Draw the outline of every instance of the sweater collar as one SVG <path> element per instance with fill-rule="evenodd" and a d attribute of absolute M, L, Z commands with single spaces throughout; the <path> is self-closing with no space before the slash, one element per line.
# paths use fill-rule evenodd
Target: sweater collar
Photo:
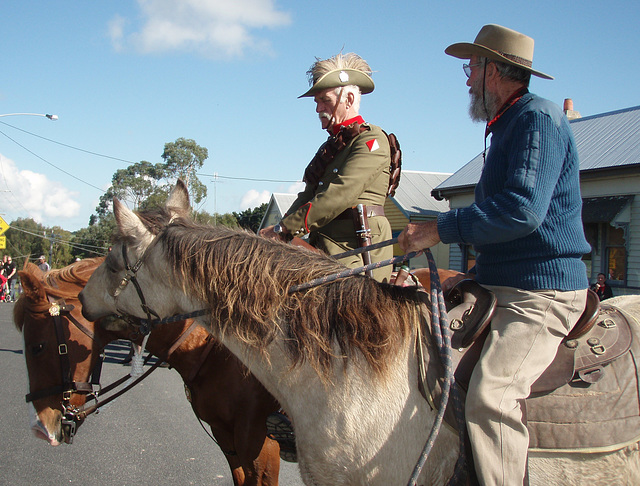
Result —
<path fill-rule="evenodd" d="M 494 118 L 487 123 L 485 137 L 491 132 L 491 128 L 505 113 L 525 95 L 530 92 L 525 86 L 515 92 L 509 97 L 498 111 Z"/>

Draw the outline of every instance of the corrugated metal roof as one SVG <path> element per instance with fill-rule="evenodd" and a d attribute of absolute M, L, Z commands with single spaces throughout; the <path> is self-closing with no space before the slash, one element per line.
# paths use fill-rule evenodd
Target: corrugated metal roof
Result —
<path fill-rule="evenodd" d="M 581 170 L 599 169 L 640 163 L 640 106 L 582 118 L 571 121 L 572 127 L 578 148 Z"/>
<path fill-rule="evenodd" d="M 419 216 L 433 216 L 440 212 L 449 210 L 447 201 L 439 201 L 431 196 L 431 190 L 451 176 L 451 173 L 438 173 L 406 170 L 402 169 L 400 183 L 392 200 L 404 214 L 408 218 Z"/>
<path fill-rule="evenodd" d="M 570 121 L 578 149 L 581 171 L 585 171 L 640 164 L 640 106 L 629 108 L 581 118 Z M 448 190 L 476 185 L 480 177 L 483 163 L 482 152 L 436 188 L 436 190 Z"/>

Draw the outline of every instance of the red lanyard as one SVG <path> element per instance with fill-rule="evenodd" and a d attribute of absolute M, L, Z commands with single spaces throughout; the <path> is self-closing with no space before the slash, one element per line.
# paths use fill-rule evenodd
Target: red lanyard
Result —
<path fill-rule="evenodd" d="M 498 121 L 503 114 L 526 94 L 530 91 L 525 87 L 524 87 L 517 91 L 506 101 L 498 112 L 493 119 L 488 122 L 485 131 L 484 145 L 483 158 L 483 164 L 486 160 L 486 151 L 487 149 L 486 140 L 490 132 L 490 127 Z"/>
<path fill-rule="evenodd" d="M 505 112 L 525 95 L 529 92 L 527 88 L 524 87 L 514 93 L 503 105 L 493 119 L 488 122 L 486 127 L 485 138 L 490 132 L 489 128 L 498 121 Z"/>

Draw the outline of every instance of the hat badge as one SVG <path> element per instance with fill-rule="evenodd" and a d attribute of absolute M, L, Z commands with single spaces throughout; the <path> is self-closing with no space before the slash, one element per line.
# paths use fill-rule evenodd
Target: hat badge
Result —
<path fill-rule="evenodd" d="M 345 83 L 349 81 L 349 76 L 347 72 L 343 71 L 342 70 L 339 74 L 339 78 L 342 83 Z"/>

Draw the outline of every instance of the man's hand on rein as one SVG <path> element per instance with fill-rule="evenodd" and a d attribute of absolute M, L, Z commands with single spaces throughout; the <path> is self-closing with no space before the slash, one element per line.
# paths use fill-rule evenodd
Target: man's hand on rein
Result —
<path fill-rule="evenodd" d="M 437 221 L 428 221 L 430 222 L 416 223 L 409 223 L 398 237 L 398 243 L 402 251 L 406 253 L 430 248 L 441 241 L 438 232 L 437 225 Z"/>
<path fill-rule="evenodd" d="M 276 225 L 272 225 L 267 227 L 260 230 L 259 235 L 266 238 L 275 239 L 279 240 L 283 242 L 288 242 L 290 238 L 288 238 L 288 230 L 283 225 L 280 224 Z M 279 227 L 280 231 L 276 231 L 276 227 Z"/>

